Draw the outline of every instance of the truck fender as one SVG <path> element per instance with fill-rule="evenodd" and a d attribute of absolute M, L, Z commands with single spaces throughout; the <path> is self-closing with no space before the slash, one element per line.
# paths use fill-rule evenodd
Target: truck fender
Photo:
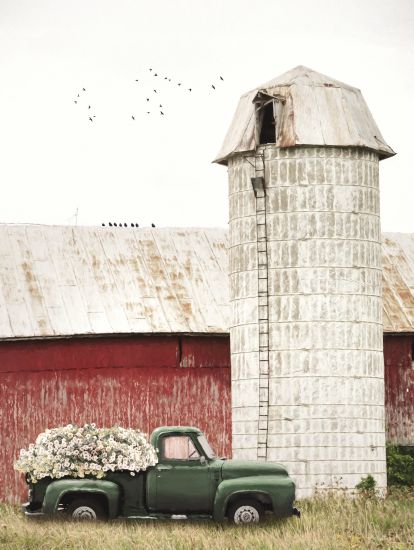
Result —
<path fill-rule="evenodd" d="M 58 506 L 65 494 L 72 493 L 80 493 L 97 494 L 102 495 L 106 498 L 108 506 L 108 514 L 109 518 L 115 518 L 118 514 L 120 499 L 120 487 L 112 481 L 85 479 L 73 478 L 75 479 L 63 479 L 52 482 L 47 487 L 43 503 L 43 514 L 50 515 L 56 513 Z"/>
<path fill-rule="evenodd" d="M 227 509 L 230 501 L 235 497 L 247 497 L 257 498 L 262 502 L 268 502 L 273 507 L 273 496 L 267 489 L 266 485 L 268 485 L 271 480 L 267 477 L 264 484 L 262 478 L 266 476 L 255 477 L 257 476 L 247 477 L 225 480 L 221 482 L 217 488 L 213 508 L 213 516 L 216 521 L 223 521 L 225 518 Z"/>

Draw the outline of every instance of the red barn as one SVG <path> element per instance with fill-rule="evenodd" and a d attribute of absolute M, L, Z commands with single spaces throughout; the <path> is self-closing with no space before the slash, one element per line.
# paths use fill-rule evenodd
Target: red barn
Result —
<path fill-rule="evenodd" d="M 401 446 L 414 446 L 414 234 L 388 233 L 383 235 L 383 313 L 384 335 L 385 388 L 386 422 L 387 438 L 390 443 Z"/>
<path fill-rule="evenodd" d="M 94 422 L 101 426 L 117 424 L 150 433 L 157 425 L 191 424 L 201 426 L 220 455 L 230 454 L 230 359 L 228 329 L 228 300 L 226 231 L 214 229 L 153 229 L 37 226 L 33 225 L 1 225 L 0 230 L 0 464 L 1 474 L 0 501 L 17 502 L 25 498 L 26 490 L 21 475 L 14 471 L 12 465 L 20 449 L 35 440 L 37 434 L 46 428 L 69 423 Z"/>
<path fill-rule="evenodd" d="M 195 424 L 203 429 L 219 454 L 231 455 L 231 419 L 227 232 L 223 229 L 153 229 L 2 225 L 0 229 L 0 466 L 1 472 L 0 501 L 18 502 L 25 498 L 25 484 L 11 466 L 21 447 L 26 447 L 45 428 L 70 423 L 96 422 L 99 426 L 117 424 L 139 428 L 148 433 L 156 426 L 164 424 Z M 384 311 L 384 342 L 387 432 L 389 441 L 401 445 L 414 445 L 414 235 L 385 234 L 383 251 Z"/>

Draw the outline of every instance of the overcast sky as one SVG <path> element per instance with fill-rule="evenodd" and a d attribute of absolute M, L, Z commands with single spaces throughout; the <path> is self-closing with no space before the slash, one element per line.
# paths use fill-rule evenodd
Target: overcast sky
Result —
<path fill-rule="evenodd" d="M 0 222 L 95 225 L 110 221 L 162 226 L 226 226 L 228 221 L 227 168 L 211 164 L 222 143 L 241 94 L 300 64 L 360 88 L 386 141 L 399 154 L 381 162 L 382 226 L 384 231 L 414 232 L 413 147 L 414 107 L 414 2 L 410 0 L 254 0 L 145 0 L 0 0 L 0 179 L 1 183 Z"/>

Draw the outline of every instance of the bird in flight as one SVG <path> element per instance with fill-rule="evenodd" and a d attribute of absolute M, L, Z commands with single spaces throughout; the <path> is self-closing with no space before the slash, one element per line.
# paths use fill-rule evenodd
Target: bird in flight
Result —
<path fill-rule="evenodd" d="M 165 115 L 164 114 L 161 110 L 160 113 L 161 115 Z"/>
<path fill-rule="evenodd" d="M 78 94 L 77 96 L 79 99 L 80 95 L 80 94 Z"/>
<path fill-rule="evenodd" d="M 157 93 L 157 90 L 154 89 L 153 91 L 156 93 Z"/>
<path fill-rule="evenodd" d="M 89 117 L 89 119 L 92 123 L 93 122 L 93 118 Z"/>
<path fill-rule="evenodd" d="M 82 91 L 86 91 L 86 89 L 84 88 L 82 88 Z"/>
<path fill-rule="evenodd" d="M 91 109 L 91 106 L 89 104 L 88 109 Z"/>
<path fill-rule="evenodd" d="M 223 82 L 224 80 L 222 76 L 221 75 L 220 78 Z"/>
<path fill-rule="evenodd" d="M 150 99 L 148 98 L 146 98 L 147 103 Z"/>
<path fill-rule="evenodd" d="M 187 90 L 190 92 L 193 90 L 191 88 Z"/>
<path fill-rule="evenodd" d="M 135 118 L 132 114 L 132 119 L 135 120 Z"/>
<path fill-rule="evenodd" d="M 78 101 L 74 100 L 74 103 L 77 104 L 77 102 Z"/>
<path fill-rule="evenodd" d="M 212 87 L 215 91 L 215 86 L 213 85 L 212 86 Z"/>

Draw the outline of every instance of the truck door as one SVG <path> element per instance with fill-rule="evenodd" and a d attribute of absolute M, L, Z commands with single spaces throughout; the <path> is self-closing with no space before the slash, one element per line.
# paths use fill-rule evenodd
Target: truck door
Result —
<path fill-rule="evenodd" d="M 159 462 L 155 467 L 156 490 L 155 505 L 156 510 L 160 512 L 183 513 L 208 513 L 212 510 L 210 471 L 208 463 L 196 447 L 190 436 L 186 434 L 177 434 L 171 433 L 161 437 L 159 441 Z"/>

